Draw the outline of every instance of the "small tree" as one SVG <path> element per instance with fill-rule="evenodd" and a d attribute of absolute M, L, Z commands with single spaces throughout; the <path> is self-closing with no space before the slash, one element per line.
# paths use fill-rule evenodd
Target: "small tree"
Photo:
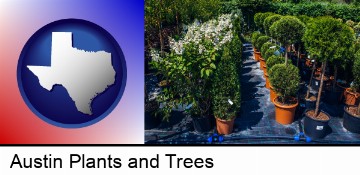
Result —
<path fill-rule="evenodd" d="M 263 56 L 264 58 L 264 56 L 266 52 L 266 51 L 274 44 L 269 41 L 268 41 L 264 43 L 261 48 L 260 51 Z"/>
<path fill-rule="evenodd" d="M 282 16 L 277 14 L 273 14 L 275 15 L 267 16 L 269 17 L 265 18 L 263 26 L 264 26 L 265 33 L 270 36 L 273 37 L 270 32 L 270 28 L 273 23 L 281 19 Z"/>
<path fill-rule="evenodd" d="M 271 12 L 267 12 L 265 13 L 259 13 L 255 14 L 254 19 L 254 21 L 256 25 L 259 29 L 259 30 L 263 32 L 265 31 L 264 28 L 264 20 L 268 17 L 272 15 L 273 15 L 275 14 Z"/>
<path fill-rule="evenodd" d="M 260 51 L 263 44 L 269 41 L 270 37 L 266 36 L 261 36 L 256 40 L 255 47 L 259 49 L 259 51 Z"/>
<path fill-rule="evenodd" d="M 251 37 L 251 41 L 254 47 L 256 47 L 255 44 L 257 40 L 261 35 L 262 34 L 258 31 L 254 31 L 256 32 L 253 32 Z M 256 48 L 259 49 L 261 48 Z"/>
<path fill-rule="evenodd" d="M 225 48 L 222 55 L 221 60 L 218 64 L 217 68 L 214 72 L 213 82 L 211 90 L 212 100 L 212 106 L 215 117 L 224 120 L 228 121 L 232 119 L 236 114 L 240 107 L 241 100 L 240 99 L 240 83 L 236 66 L 236 62 L 235 58 L 231 57 L 229 48 Z"/>
<path fill-rule="evenodd" d="M 284 58 L 280 56 L 273 55 L 269 57 L 266 62 L 267 69 L 270 70 L 274 65 L 284 63 Z"/>
<path fill-rule="evenodd" d="M 277 64 L 273 66 L 272 66 L 270 70 L 269 71 L 269 76 L 270 82 L 278 96 L 280 102 L 284 104 L 290 103 L 291 102 L 293 97 L 295 97 L 299 88 L 299 84 L 300 80 L 299 71 L 297 67 L 291 64 L 289 65 L 281 64 Z"/>
<path fill-rule="evenodd" d="M 307 51 L 311 53 L 315 58 L 317 62 L 322 62 L 322 71 L 319 91 L 316 104 L 315 112 L 315 116 L 317 116 L 319 111 L 319 107 L 323 85 L 324 75 L 326 67 L 328 60 L 332 59 L 340 58 L 348 52 L 348 49 L 352 47 L 354 39 L 353 31 L 346 25 L 335 19 L 331 17 L 320 17 L 313 20 L 313 22 L 308 24 L 307 29 L 304 35 L 303 40 Z"/>
<path fill-rule="evenodd" d="M 271 48 L 267 49 L 264 55 L 263 54 L 263 58 L 267 61 L 267 59 L 276 54 L 274 53 L 280 49 L 280 47 L 278 46 L 272 46 Z M 284 62 L 284 59 L 283 60 Z"/>
<path fill-rule="evenodd" d="M 353 85 L 353 90 L 354 90 L 359 93 L 360 93 L 360 51 L 358 51 L 355 55 L 355 59 L 353 67 L 353 74 L 354 78 Z M 357 114 L 360 115 L 360 102 L 358 105 Z"/>
<path fill-rule="evenodd" d="M 283 44 L 286 48 L 292 44 L 299 42 L 300 42 L 303 35 L 305 31 L 305 24 L 295 17 L 289 16 L 287 16 L 283 17 L 274 23 L 270 28 L 270 33 Z M 285 56 L 285 63 L 287 66 L 288 55 L 286 51 Z"/>

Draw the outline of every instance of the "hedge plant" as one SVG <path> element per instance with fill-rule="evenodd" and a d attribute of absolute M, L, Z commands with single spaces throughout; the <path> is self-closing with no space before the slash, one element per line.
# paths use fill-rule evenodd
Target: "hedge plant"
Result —
<path fill-rule="evenodd" d="M 218 64 L 216 71 L 214 71 L 214 74 L 211 91 L 212 97 L 212 109 L 215 117 L 224 120 L 228 121 L 232 119 L 236 114 L 239 110 L 241 101 L 240 96 L 240 83 L 236 66 L 235 60 L 230 54 L 230 50 L 227 48 L 225 48 L 222 55 L 221 60 Z"/>
<path fill-rule="evenodd" d="M 270 40 L 270 37 L 268 36 L 260 36 L 256 41 L 255 43 L 255 47 L 259 49 L 260 52 L 262 45 Z"/>
<path fill-rule="evenodd" d="M 274 45 L 272 42 L 268 41 L 266 42 L 262 45 L 262 46 L 260 50 L 261 54 L 264 56 L 266 52 L 270 47 Z"/>
<path fill-rule="evenodd" d="M 280 102 L 284 104 L 289 103 L 297 94 L 299 87 L 300 80 L 299 71 L 297 67 L 291 64 L 287 65 L 283 64 L 277 64 L 273 66 L 272 66 L 270 70 L 269 71 L 269 79 L 271 84 L 278 96 Z"/>
<path fill-rule="evenodd" d="M 294 44 L 300 42 L 303 35 L 305 31 L 305 24 L 301 22 L 298 18 L 291 16 L 287 16 L 283 17 L 274 23 L 270 28 L 270 32 L 272 36 L 273 36 L 278 40 L 287 48 L 290 44 Z M 287 64 L 287 52 L 285 55 L 285 64 Z"/>
<path fill-rule="evenodd" d="M 358 92 L 360 93 L 360 51 L 359 51 L 355 54 L 355 58 L 352 71 L 354 78 L 353 84 L 352 87 L 353 91 Z"/>

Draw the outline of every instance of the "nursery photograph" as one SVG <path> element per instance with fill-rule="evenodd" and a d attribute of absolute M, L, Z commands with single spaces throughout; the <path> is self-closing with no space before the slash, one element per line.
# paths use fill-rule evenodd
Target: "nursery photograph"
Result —
<path fill-rule="evenodd" d="M 280 145 L 360 145 L 360 0 L 145 0 L 145 41 L 144 50 L 145 54 L 144 121 L 144 144 L 193 144 Z"/>

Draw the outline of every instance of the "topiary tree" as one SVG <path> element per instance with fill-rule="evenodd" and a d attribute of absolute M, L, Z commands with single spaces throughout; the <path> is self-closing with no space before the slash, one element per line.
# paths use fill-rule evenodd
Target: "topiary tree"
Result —
<path fill-rule="evenodd" d="M 273 15 L 275 14 L 271 12 L 267 12 L 265 13 L 259 13 L 255 14 L 254 19 L 254 21 L 256 25 L 259 29 L 260 31 L 264 32 L 264 20 L 268 17 L 272 15 Z"/>
<path fill-rule="evenodd" d="M 262 45 L 267 42 L 269 41 L 270 37 L 266 36 L 260 36 L 256 41 L 255 43 L 255 47 L 259 49 L 260 51 L 261 49 Z"/>
<path fill-rule="evenodd" d="M 306 24 L 310 23 L 313 19 L 313 18 L 306 15 L 299 15 L 295 17 L 297 18 L 302 22 L 305 24 Z"/>
<path fill-rule="evenodd" d="M 353 70 L 352 70 L 354 78 L 352 89 L 357 92 L 360 93 L 360 51 L 359 51 L 355 54 L 355 58 L 353 66 Z M 360 115 L 360 102 L 358 105 L 357 114 Z"/>
<path fill-rule="evenodd" d="M 263 56 L 263 58 L 265 54 L 268 49 L 272 46 L 274 46 L 272 45 L 274 44 L 269 41 L 268 41 L 264 43 L 261 48 L 260 51 Z"/>
<path fill-rule="evenodd" d="M 268 48 L 267 50 L 263 56 L 263 58 L 267 61 L 268 58 L 276 54 L 274 53 L 280 49 L 280 47 L 275 45 L 274 45 L 270 47 L 269 46 L 269 50 Z M 284 59 L 283 60 L 284 62 Z"/>
<path fill-rule="evenodd" d="M 266 62 L 266 66 L 269 71 L 273 66 L 277 64 L 281 64 L 284 63 L 284 58 L 280 56 L 273 55 L 269 57 Z"/>
<path fill-rule="evenodd" d="M 256 32 L 253 32 L 251 37 L 251 41 L 254 47 L 255 47 L 255 44 L 257 40 L 261 35 L 262 34 L 258 31 L 254 31 Z M 259 47 L 258 49 L 260 49 Z"/>
<path fill-rule="evenodd" d="M 292 100 L 297 94 L 299 87 L 300 80 L 299 71 L 297 67 L 291 64 L 290 65 L 280 64 L 275 64 L 277 65 L 272 66 L 269 71 L 269 78 L 270 82 L 278 96 L 280 102 L 284 104 L 289 104 Z"/>
<path fill-rule="evenodd" d="M 240 98 L 240 82 L 238 76 L 235 59 L 230 56 L 230 52 L 229 48 L 225 48 L 222 55 L 221 60 L 218 64 L 217 68 L 214 73 L 211 91 L 212 97 L 212 108 L 215 117 L 224 120 L 228 121 L 232 119 L 236 114 L 240 108 L 241 99 Z"/>
<path fill-rule="evenodd" d="M 301 22 L 298 18 L 290 16 L 287 16 L 283 17 L 274 23 L 270 28 L 270 32 L 272 36 L 273 36 L 281 42 L 285 47 L 286 48 L 291 44 L 297 43 L 300 42 L 303 35 L 305 31 L 305 24 Z M 288 55 L 286 51 L 285 56 L 285 63 L 287 66 Z"/>
<path fill-rule="evenodd" d="M 274 15 L 269 16 L 266 18 L 265 18 L 263 26 L 264 26 L 265 33 L 269 36 L 273 37 L 270 32 L 270 28 L 273 23 L 281 19 L 282 16 L 277 14 L 272 14 Z"/>
<path fill-rule="evenodd" d="M 322 62 L 322 71 L 320 83 L 319 91 L 316 104 L 315 113 L 316 117 L 319 113 L 319 106 L 323 85 L 324 75 L 328 60 L 341 58 L 343 55 L 347 55 L 348 50 L 353 46 L 354 39 L 354 33 L 351 28 L 337 20 L 331 17 L 317 17 L 313 22 L 308 24 L 307 29 L 303 37 L 303 40 L 307 51 L 311 53 L 315 58 L 317 62 Z"/>

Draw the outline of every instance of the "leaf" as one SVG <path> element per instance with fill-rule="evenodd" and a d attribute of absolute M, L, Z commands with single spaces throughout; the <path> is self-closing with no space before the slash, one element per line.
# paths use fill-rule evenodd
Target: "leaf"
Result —
<path fill-rule="evenodd" d="M 203 77 L 203 74 L 205 69 L 203 67 L 201 70 L 201 77 Z"/>
<path fill-rule="evenodd" d="M 210 73 L 210 70 L 209 69 L 205 69 L 207 70 L 205 71 L 207 76 L 209 77 Z"/>
<path fill-rule="evenodd" d="M 216 67 L 214 63 L 211 63 L 210 66 L 211 68 L 216 69 Z"/>

